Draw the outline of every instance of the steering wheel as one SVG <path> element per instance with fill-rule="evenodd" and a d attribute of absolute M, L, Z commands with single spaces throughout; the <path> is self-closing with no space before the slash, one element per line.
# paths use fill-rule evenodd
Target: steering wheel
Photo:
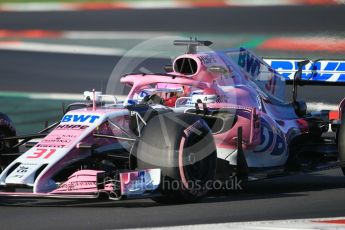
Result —
<path fill-rule="evenodd" d="M 141 104 L 159 104 L 163 105 L 164 104 L 164 100 L 159 96 L 155 94 L 151 95 L 148 95 L 143 98 L 141 102 Z"/>

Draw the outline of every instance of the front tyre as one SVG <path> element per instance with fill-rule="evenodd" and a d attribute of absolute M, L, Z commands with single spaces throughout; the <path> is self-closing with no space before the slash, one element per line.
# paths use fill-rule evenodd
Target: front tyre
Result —
<path fill-rule="evenodd" d="M 207 185 L 214 180 L 216 165 L 216 148 L 211 131 L 207 124 L 199 116 L 188 114 L 178 114 L 171 112 L 158 115 L 151 119 L 144 128 L 140 139 L 135 145 L 133 149 L 133 153 L 137 159 L 137 166 L 139 169 L 152 168 L 161 168 L 162 180 L 160 187 L 160 191 L 164 196 L 154 200 L 158 202 L 193 202 L 205 196 L 209 189 Z"/>

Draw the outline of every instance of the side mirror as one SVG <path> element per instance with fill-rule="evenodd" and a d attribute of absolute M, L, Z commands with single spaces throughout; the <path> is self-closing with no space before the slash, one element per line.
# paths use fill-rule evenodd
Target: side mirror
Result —
<path fill-rule="evenodd" d="M 173 71 L 173 66 L 171 65 L 168 65 L 164 66 L 164 68 L 165 72 L 170 73 L 168 72 L 173 72 L 174 70 Z"/>
<path fill-rule="evenodd" d="M 212 73 L 215 74 L 228 74 L 229 72 L 227 69 L 221 66 L 212 66 L 207 69 L 207 70 Z"/>

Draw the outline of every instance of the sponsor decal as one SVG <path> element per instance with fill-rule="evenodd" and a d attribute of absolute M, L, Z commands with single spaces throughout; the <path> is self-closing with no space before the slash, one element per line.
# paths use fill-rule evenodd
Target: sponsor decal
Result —
<path fill-rule="evenodd" d="M 64 135 L 62 134 L 61 136 L 57 134 L 51 134 L 49 135 L 36 145 L 36 147 L 47 147 L 62 148 L 67 146 L 78 137 L 75 135 Z M 55 132 L 57 132 L 56 130 Z M 72 137 L 69 137 L 70 136 Z"/>
<path fill-rule="evenodd" d="M 31 163 L 26 162 L 21 164 L 22 165 L 31 166 L 35 166 L 38 164 L 34 163 L 30 162 Z"/>
<path fill-rule="evenodd" d="M 251 54 L 245 49 L 241 48 L 240 51 L 238 61 L 238 65 L 243 68 L 246 72 L 250 73 L 253 77 L 256 77 L 260 72 L 260 62 L 255 56 Z"/>
<path fill-rule="evenodd" d="M 264 63 L 262 59 L 259 58 L 249 51 L 241 47 L 238 54 L 238 65 L 246 72 L 245 77 L 246 79 L 250 78 L 250 80 L 254 81 L 257 86 L 266 93 L 267 93 L 271 96 L 277 97 L 283 99 L 285 96 L 284 90 L 285 88 L 285 79 L 280 76 L 273 68 Z M 227 55 L 231 58 L 234 54 L 228 51 Z"/>
<path fill-rule="evenodd" d="M 193 124 L 188 127 L 184 130 L 185 135 L 188 136 L 192 134 L 192 133 L 196 133 L 198 135 L 202 134 L 200 133 L 202 132 L 198 129 L 201 128 L 202 128 L 202 122 L 201 124 L 200 120 L 197 121 Z"/>
<path fill-rule="evenodd" d="M 224 95 L 218 95 L 216 101 L 216 103 L 227 103 L 227 101 L 228 101 L 226 96 Z"/>
<path fill-rule="evenodd" d="M 19 168 L 19 169 L 16 170 L 16 173 L 24 174 L 28 171 L 29 167 L 27 167 L 23 165 L 22 164 Z"/>
<path fill-rule="evenodd" d="M 68 134 L 58 134 L 60 135 L 54 134 L 50 134 L 49 136 L 53 137 L 53 136 L 65 138 L 69 138 L 73 139 L 77 137 L 78 137 L 78 135 Z"/>
<path fill-rule="evenodd" d="M 51 148 L 62 148 L 66 147 L 66 145 L 62 145 L 61 143 L 61 145 L 49 144 L 39 144 L 41 143 L 37 144 L 35 147 Z"/>
<path fill-rule="evenodd" d="M 206 55 L 204 56 L 198 56 L 198 58 L 201 62 L 202 64 L 206 65 L 210 64 L 215 63 L 217 62 L 214 56 L 212 55 Z"/>
<path fill-rule="evenodd" d="M 45 139 L 40 142 L 41 143 L 70 143 L 71 141 L 71 139 L 63 139 L 62 137 L 58 137 L 54 139 Z"/>
<path fill-rule="evenodd" d="M 43 148 L 64 148 L 70 146 L 86 128 L 90 127 L 86 125 L 65 124 L 61 124 L 56 127 L 54 131 L 47 136 L 36 145 L 36 147 Z M 71 135 L 65 131 L 73 131 Z"/>
<path fill-rule="evenodd" d="M 74 181 L 70 182 L 67 182 L 63 184 L 58 188 L 62 189 L 66 189 L 68 191 L 73 191 L 81 189 L 84 189 L 86 187 L 90 188 L 95 188 L 96 186 L 96 182 L 94 181 Z"/>
<path fill-rule="evenodd" d="M 148 169 L 146 170 L 129 172 L 125 173 L 120 173 L 121 190 L 121 194 L 126 195 L 135 195 L 142 194 L 146 191 L 152 191 L 156 189 L 160 183 L 160 169 Z"/>
<path fill-rule="evenodd" d="M 100 116 L 94 115 L 85 115 L 79 114 L 81 115 L 66 115 L 62 118 L 61 122 L 73 122 L 90 123 L 94 123 L 98 118 L 99 120 Z"/>
<path fill-rule="evenodd" d="M 268 90 L 266 91 L 272 93 L 274 96 L 276 88 L 276 83 L 277 79 L 276 75 L 272 75 L 271 77 L 265 85 L 265 89 Z"/>
<path fill-rule="evenodd" d="M 56 129 L 59 130 L 83 130 L 88 128 L 90 126 L 86 125 L 61 125 L 61 124 L 57 126 Z"/>
<path fill-rule="evenodd" d="M 345 81 L 345 61 L 335 60 L 319 60 L 321 61 L 312 62 L 303 67 L 302 80 L 308 80 L 329 81 L 340 82 Z M 303 60 L 282 60 L 276 59 L 278 60 L 267 60 L 268 64 L 270 64 L 272 68 L 278 71 L 284 78 L 292 80 L 296 71 L 298 70 L 298 62 Z"/>
<path fill-rule="evenodd" d="M 18 178 L 19 179 L 24 177 L 24 175 L 19 175 L 17 174 L 12 177 L 14 178 Z"/>
<path fill-rule="evenodd" d="M 256 146 L 255 150 L 253 151 L 256 153 L 268 153 L 271 155 L 276 155 L 274 156 L 282 155 L 287 153 L 287 149 L 286 142 L 284 138 L 284 135 L 280 129 L 270 125 L 266 120 L 262 119 L 261 120 L 261 141 L 260 145 Z"/>
<path fill-rule="evenodd" d="M 33 172 L 36 168 L 37 164 L 32 164 L 24 163 L 20 165 L 14 170 L 13 174 L 15 175 L 12 175 L 11 173 L 11 177 L 20 179 L 24 177 L 27 174 L 29 174 Z"/>
<path fill-rule="evenodd" d="M 258 108 L 261 112 L 262 108 L 262 105 L 261 98 L 262 97 L 258 96 L 256 98 L 258 106 Z"/>

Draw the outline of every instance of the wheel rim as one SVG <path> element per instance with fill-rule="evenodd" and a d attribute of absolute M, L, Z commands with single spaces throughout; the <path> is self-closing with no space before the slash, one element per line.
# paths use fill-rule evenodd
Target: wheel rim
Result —
<path fill-rule="evenodd" d="M 205 136 L 201 135 L 195 135 L 192 137 L 187 139 L 187 141 L 185 144 L 183 154 L 183 168 L 185 179 L 186 181 L 197 182 L 195 181 L 201 182 L 202 186 L 208 180 L 210 180 L 210 173 L 212 169 L 212 162 L 211 164 L 212 159 L 209 159 L 212 157 L 213 153 L 199 160 L 197 155 L 198 153 L 197 149 L 192 148 L 196 145 L 196 143 L 200 144 L 201 141 L 206 141 L 206 140 Z"/>

